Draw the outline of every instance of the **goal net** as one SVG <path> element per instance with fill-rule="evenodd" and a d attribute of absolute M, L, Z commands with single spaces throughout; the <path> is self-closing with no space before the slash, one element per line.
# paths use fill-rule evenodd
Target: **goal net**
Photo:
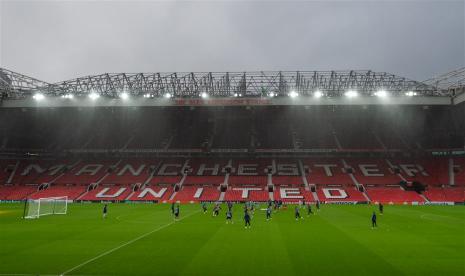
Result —
<path fill-rule="evenodd" d="M 41 216 L 57 214 L 66 214 L 67 212 L 68 196 L 63 196 L 61 197 L 54 197 L 35 199 L 28 200 L 25 208 L 25 218 L 38 218 Z"/>

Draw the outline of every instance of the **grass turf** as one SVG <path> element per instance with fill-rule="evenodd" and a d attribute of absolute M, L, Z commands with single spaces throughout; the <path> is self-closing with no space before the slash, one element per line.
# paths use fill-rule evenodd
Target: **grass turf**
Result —
<path fill-rule="evenodd" d="M 21 204 L 0 204 L 0 274 L 29 274 L 80 275 L 274 275 L 465 275 L 465 206 L 386 206 L 384 216 L 378 216 L 378 229 L 371 229 L 371 213 L 377 207 L 368 205 L 323 205 L 321 211 L 311 216 L 299 221 L 295 221 L 293 207 L 274 213 L 271 221 L 266 221 L 264 211 L 256 210 L 251 229 L 244 229 L 242 218 L 242 205 L 234 206 L 234 224 L 225 224 L 224 205 L 220 217 L 211 217 L 211 204 L 207 214 L 201 213 L 199 205 L 181 205 L 181 221 L 173 222 L 168 205 L 138 204 L 110 204 L 108 218 L 101 218 L 102 204 L 70 204 L 67 215 L 46 216 L 33 220 L 20 220 L 23 210 Z"/>

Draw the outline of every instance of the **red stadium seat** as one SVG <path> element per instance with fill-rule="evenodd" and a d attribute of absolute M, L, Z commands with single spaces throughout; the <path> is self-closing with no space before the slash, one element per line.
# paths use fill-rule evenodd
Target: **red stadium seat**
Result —
<path fill-rule="evenodd" d="M 52 186 L 46 189 L 37 192 L 31 195 L 31 198 L 36 199 L 40 198 L 53 197 L 67 196 L 69 201 L 70 200 L 74 200 L 87 191 L 87 186 L 79 185 L 52 185 Z"/>
<path fill-rule="evenodd" d="M 367 193 L 370 198 L 372 202 L 391 203 L 396 204 L 400 204 L 416 202 L 421 203 L 425 202 L 425 199 L 418 194 L 417 192 L 413 191 L 405 191 L 398 187 L 367 187 Z"/>

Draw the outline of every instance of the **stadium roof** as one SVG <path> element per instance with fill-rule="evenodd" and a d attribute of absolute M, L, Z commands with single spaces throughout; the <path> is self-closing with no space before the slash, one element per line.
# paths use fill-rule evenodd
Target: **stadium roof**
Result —
<path fill-rule="evenodd" d="M 459 69 L 431 78 L 427 80 L 423 81 L 423 83 L 431 85 L 443 91 L 449 91 L 453 89 L 459 89 L 465 87 L 465 67 Z"/>
<path fill-rule="evenodd" d="M 43 97 L 54 99 L 54 105 L 62 105 L 58 100 L 75 98 L 74 104 L 79 103 L 78 99 L 101 97 L 100 101 L 131 98 L 139 100 L 131 102 L 146 105 L 168 105 L 176 99 L 183 99 L 182 103 L 200 103 L 196 99 L 213 103 L 215 98 L 219 105 L 228 105 L 228 99 L 248 99 L 242 103 L 246 106 L 254 103 L 265 104 L 261 101 L 250 101 L 250 99 L 266 99 L 266 104 L 296 104 L 296 100 L 290 102 L 289 98 L 299 97 L 308 100 L 301 101 L 297 104 L 343 104 L 347 102 L 346 98 L 353 98 L 351 104 L 367 104 L 380 103 L 372 99 L 388 96 L 398 99 L 392 103 L 425 104 L 451 104 L 452 100 L 464 91 L 465 77 L 465 68 L 422 82 L 416 81 L 389 73 L 357 70 L 341 71 L 273 71 L 239 72 L 135 73 L 107 73 L 98 75 L 81 77 L 52 84 L 5 69 L 0 68 L 0 89 L 4 106 L 29 106 L 33 96 L 39 94 Z M 309 98 L 321 98 L 316 102 Z M 71 103 L 60 101 L 66 106 Z M 406 100 L 406 98 L 415 98 L 416 100 Z M 237 100 L 235 105 L 242 105 Z"/>

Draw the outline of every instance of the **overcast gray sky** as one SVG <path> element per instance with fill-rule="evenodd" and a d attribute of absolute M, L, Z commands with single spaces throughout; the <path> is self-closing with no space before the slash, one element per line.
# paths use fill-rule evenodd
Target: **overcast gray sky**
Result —
<path fill-rule="evenodd" d="M 2 67 L 51 82 L 74 78 L 79 76 L 109 72 L 205 71 L 288 70 L 325 70 L 370 69 L 377 71 L 386 71 L 418 80 L 424 80 L 434 75 L 465 66 L 465 1 L 377 1 L 225 1 L 77 1 L 10 1 L 0 0 L 0 63 Z"/>

